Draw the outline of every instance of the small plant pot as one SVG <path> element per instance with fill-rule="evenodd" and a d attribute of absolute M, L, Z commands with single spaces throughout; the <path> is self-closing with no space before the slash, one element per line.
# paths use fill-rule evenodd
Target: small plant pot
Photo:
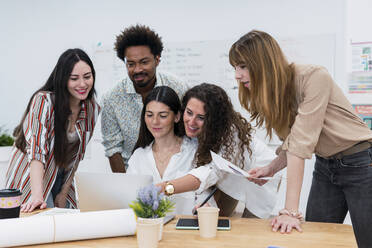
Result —
<path fill-rule="evenodd" d="M 137 234 L 136 232 L 137 239 L 137 243 L 139 248 L 157 248 L 159 240 L 158 241 L 159 225 L 156 223 L 143 223 L 137 222 Z"/>
<path fill-rule="evenodd" d="M 144 218 L 138 217 L 137 220 L 138 223 L 149 223 L 147 224 L 155 223 L 159 225 L 159 231 L 158 240 L 160 241 L 162 239 L 163 225 L 164 217 L 156 218 Z"/>

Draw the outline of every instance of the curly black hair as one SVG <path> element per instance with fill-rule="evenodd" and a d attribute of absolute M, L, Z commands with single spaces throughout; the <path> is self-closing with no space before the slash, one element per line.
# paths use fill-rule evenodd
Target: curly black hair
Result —
<path fill-rule="evenodd" d="M 155 56 L 160 56 L 163 49 L 163 44 L 161 40 L 161 37 L 147 26 L 136 24 L 138 25 L 128 27 L 120 34 L 116 37 L 115 48 L 117 55 L 120 59 L 124 61 L 125 56 L 124 55 L 127 48 L 131 46 L 140 46 L 142 45 L 150 47 L 151 53 Z"/>
<path fill-rule="evenodd" d="M 205 165 L 211 162 L 210 150 L 216 153 L 221 153 L 222 157 L 238 165 L 242 168 L 244 167 L 244 152 L 246 149 L 251 157 L 252 152 L 250 147 L 252 128 L 249 122 L 239 113 L 235 111 L 228 95 L 222 88 L 216 85 L 212 84 L 203 83 L 188 90 L 185 94 L 182 100 L 182 117 L 188 102 L 191 98 L 195 98 L 204 103 L 205 118 L 201 133 L 198 136 L 198 148 L 195 157 L 195 162 L 197 166 Z M 235 148 L 239 146 L 239 151 Z M 181 123 L 183 126 L 183 117 Z"/>

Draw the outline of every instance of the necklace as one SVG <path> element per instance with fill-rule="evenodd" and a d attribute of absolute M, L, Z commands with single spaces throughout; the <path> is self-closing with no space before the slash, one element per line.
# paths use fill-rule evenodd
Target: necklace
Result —
<path fill-rule="evenodd" d="M 178 138 L 175 145 L 169 146 L 168 148 L 164 148 L 161 150 L 156 147 L 155 148 L 155 144 L 153 145 L 153 149 L 152 149 L 156 165 L 156 166 L 161 177 L 163 177 L 163 174 L 167 167 L 172 156 L 177 153 L 180 152 L 181 142 L 182 144 L 182 138 Z"/>
<path fill-rule="evenodd" d="M 74 128 L 77 119 L 77 115 L 76 117 L 72 115 L 70 115 L 68 119 L 68 132 L 70 133 L 74 132 L 75 128 L 75 126 Z"/>
<path fill-rule="evenodd" d="M 78 118 L 78 113 L 79 115 L 80 109 L 81 107 L 79 106 L 75 108 L 71 111 L 71 113 L 68 118 L 69 123 L 68 124 L 68 132 L 74 132 L 75 130 L 75 124 Z"/>

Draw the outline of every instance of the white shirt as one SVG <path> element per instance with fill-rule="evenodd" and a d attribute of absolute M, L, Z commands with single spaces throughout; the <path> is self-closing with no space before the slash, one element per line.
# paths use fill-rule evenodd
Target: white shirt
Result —
<path fill-rule="evenodd" d="M 235 199 L 244 202 L 247 209 L 259 218 L 268 218 L 276 204 L 277 196 L 277 192 L 279 180 L 271 180 L 262 186 L 257 185 L 243 177 L 220 171 L 213 163 L 213 160 L 211 163 L 192 170 L 188 173 L 197 177 L 202 182 L 197 192 L 198 193 L 211 186 L 217 183 L 218 188 Z M 270 163 L 276 156 L 273 150 L 272 150 L 263 142 L 257 138 L 253 137 L 250 147 L 252 151 L 252 155 L 250 158 L 248 151 L 245 151 L 244 156 L 245 160 L 243 169 L 247 171 L 255 167 L 264 166 Z M 238 147 L 234 151 L 239 152 Z"/>
<path fill-rule="evenodd" d="M 218 188 L 235 199 L 244 202 L 247 209 L 259 218 L 268 218 L 276 204 L 277 196 L 277 191 L 279 180 L 268 181 L 264 186 L 257 185 L 249 181 L 246 178 L 219 171 L 212 161 L 210 164 L 194 168 L 193 161 L 198 144 L 196 139 L 191 139 L 184 137 L 180 152 L 172 156 L 162 178 L 157 170 L 154 157 L 152 151 L 152 144 L 144 148 L 138 148 L 133 154 L 129 161 L 129 165 L 127 173 L 149 175 L 153 176 L 154 184 L 178 178 L 190 174 L 199 179 L 201 183 L 199 189 L 194 192 L 189 192 L 173 195 L 171 199 L 176 203 L 176 209 L 175 214 L 190 214 L 194 206 L 201 203 L 208 195 L 210 191 L 208 188 L 216 184 Z M 276 156 L 274 152 L 264 142 L 254 137 L 250 145 L 252 152 L 251 158 L 247 150 L 245 153 L 244 170 L 249 170 L 252 168 L 269 164 Z M 216 206 L 213 196 L 208 203 L 213 206 Z M 239 152 L 238 147 L 234 151 Z"/>
<path fill-rule="evenodd" d="M 180 151 L 172 156 L 164 172 L 162 178 L 160 175 L 156 165 L 152 149 L 152 143 L 148 146 L 144 148 L 138 148 L 129 159 L 127 173 L 134 174 L 151 175 L 153 178 L 153 183 L 155 184 L 171 180 L 182 177 L 188 174 L 188 172 L 194 168 L 193 163 L 194 155 L 198 145 L 196 140 L 184 137 L 182 143 Z M 196 205 L 201 203 L 208 195 L 209 191 L 204 189 L 197 193 L 194 191 L 177 194 L 171 196 L 171 200 L 175 203 L 175 214 L 188 215 L 192 215 L 192 210 Z M 216 206 L 216 204 L 212 196 L 209 204 Z M 196 171 L 200 170 L 198 167 Z M 199 180 L 205 177 L 199 178 Z"/>

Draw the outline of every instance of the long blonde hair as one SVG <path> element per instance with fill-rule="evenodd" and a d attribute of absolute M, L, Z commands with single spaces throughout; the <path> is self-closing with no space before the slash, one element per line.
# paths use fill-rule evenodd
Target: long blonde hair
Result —
<path fill-rule="evenodd" d="M 243 36 L 231 46 L 229 53 L 229 59 L 232 66 L 245 65 L 249 72 L 250 80 L 250 89 L 247 89 L 243 84 L 239 84 L 239 99 L 242 106 L 251 113 L 251 121 L 255 120 L 258 127 L 266 126 L 267 134 L 272 139 L 272 128 L 281 139 L 285 139 L 289 133 L 297 112 L 296 90 L 294 83 L 294 64 L 289 64 L 275 39 L 263 31 L 253 30 Z"/>

